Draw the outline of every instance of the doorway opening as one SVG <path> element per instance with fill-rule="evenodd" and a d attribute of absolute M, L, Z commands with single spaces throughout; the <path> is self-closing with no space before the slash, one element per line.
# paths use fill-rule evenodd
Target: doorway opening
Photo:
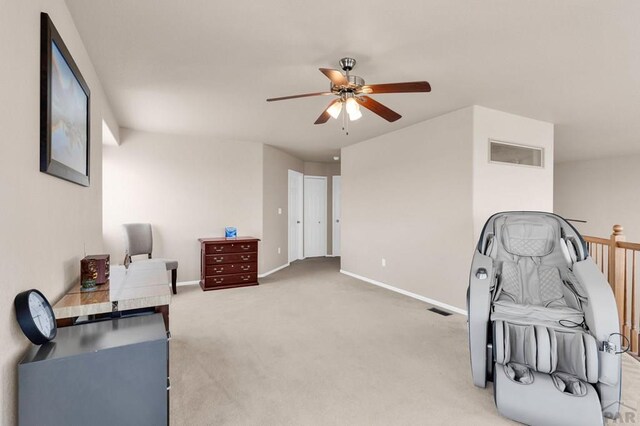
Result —
<path fill-rule="evenodd" d="M 288 170 L 288 263 L 312 257 L 341 257 L 341 175 L 318 176 L 306 175 L 294 170 Z"/>
<path fill-rule="evenodd" d="M 304 227 L 304 257 L 323 257 L 327 255 L 327 178 L 323 176 L 304 176 Z"/>

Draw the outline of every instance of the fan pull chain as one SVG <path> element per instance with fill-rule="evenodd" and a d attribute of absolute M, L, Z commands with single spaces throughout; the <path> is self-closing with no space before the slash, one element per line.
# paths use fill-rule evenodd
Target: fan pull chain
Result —
<path fill-rule="evenodd" d="M 342 117 L 342 131 L 345 131 L 345 123 L 346 111 L 343 110 L 342 115 L 341 113 Z"/>
<path fill-rule="evenodd" d="M 346 136 L 350 135 L 349 134 L 349 120 L 345 117 L 347 116 L 347 112 L 345 111 L 343 114 L 343 120 L 346 124 L 345 123 L 346 131 Z"/>

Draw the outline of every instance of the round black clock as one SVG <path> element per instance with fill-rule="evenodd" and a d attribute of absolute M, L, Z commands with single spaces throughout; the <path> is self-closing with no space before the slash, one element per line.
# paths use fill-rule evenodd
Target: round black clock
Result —
<path fill-rule="evenodd" d="M 15 298 L 14 303 L 17 320 L 23 332 L 32 343 L 40 345 L 52 340 L 57 335 L 57 330 L 55 316 L 52 308 L 50 304 L 43 294 L 37 290 L 33 289 L 19 293 Z"/>

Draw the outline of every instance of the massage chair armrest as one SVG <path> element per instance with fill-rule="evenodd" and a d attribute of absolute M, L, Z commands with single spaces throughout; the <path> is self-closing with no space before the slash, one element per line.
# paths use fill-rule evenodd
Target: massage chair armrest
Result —
<path fill-rule="evenodd" d="M 585 323 L 596 340 L 600 351 L 602 350 L 602 342 L 608 341 L 615 344 L 619 352 L 621 348 L 621 340 L 619 334 L 620 330 L 618 310 L 614 295 L 609 284 L 593 260 L 589 257 L 583 261 L 575 263 L 573 267 L 573 272 L 586 293 L 587 301 L 583 306 L 585 317 Z M 613 364 L 608 363 L 609 373 L 618 377 L 617 383 L 610 383 L 606 384 L 601 382 L 597 384 L 603 410 L 603 414 L 607 417 L 614 418 L 618 412 L 621 390 L 621 380 L 620 376 L 621 366 L 621 355 L 616 355 Z M 601 372 L 605 366 L 601 357 L 599 368 Z M 604 375 L 600 374 L 601 380 Z"/>
<path fill-rule="evenodd" d="M 491 290 L 494 283 L 493 259 L 477 252 L 474 256 L 470 273 L 467 305 L 468 313 L 469 341 L 470 352 L 473 381 L 476 386 L 484 388 L 486 386 L 487 364 L 487 337 L 489 325 L 491 298 Z"/>
<path fill-rule="evenodd" d="M 574 264 L 573 269 L 574 274 L 580 283 L 586 293 L 587 301 L 583 306 L 585 317 L 585 322 L 591 332 L 598 342 L 608 341 L 611 334 L 619 333 L 619 317 L 615 298 L 610 286 L 596 265 L 590 257 L 582 261 L 578 262 Z M 620 348 L 620 343 L 619 336 L 611 336 L 611 341 L 616 343 L 617 347 Z"/>

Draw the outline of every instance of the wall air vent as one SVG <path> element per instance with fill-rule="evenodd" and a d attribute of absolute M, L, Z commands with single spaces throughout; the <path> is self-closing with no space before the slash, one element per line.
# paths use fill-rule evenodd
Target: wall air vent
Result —
<path fill-rule="evenodd" d="M 499 163 L 544 168 L 544 148 L 521 145 L 517 144 L 489 139 L 489 161 L 492 163 Z"/>

